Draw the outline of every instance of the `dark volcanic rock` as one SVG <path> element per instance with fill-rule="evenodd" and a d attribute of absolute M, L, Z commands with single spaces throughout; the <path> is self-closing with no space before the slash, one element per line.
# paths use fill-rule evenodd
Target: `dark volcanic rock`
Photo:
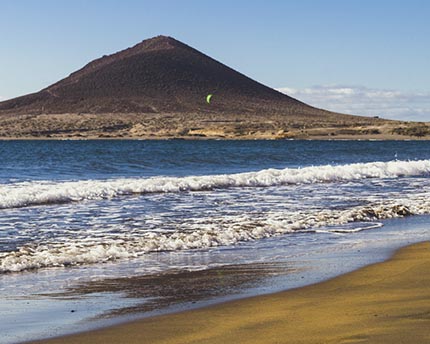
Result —
<path fill-rule="evenodd" d="M 320 117 L 332 113 L 314 108 L 263 85 L 241 74 L 192 48 L 170 37 L 160 36 L 143 41 L 133 47 L 93 61 L 64 79 L 36 93 L 5 101 L 0 103 L 0 114 L 34 114 L 89 113 L 206 113 L 230 115 L 240 114 L 279 115 L 299 115 Z M 207 104 L 205 98 L 208 93 L 214 94 L 211 104 Z"/>

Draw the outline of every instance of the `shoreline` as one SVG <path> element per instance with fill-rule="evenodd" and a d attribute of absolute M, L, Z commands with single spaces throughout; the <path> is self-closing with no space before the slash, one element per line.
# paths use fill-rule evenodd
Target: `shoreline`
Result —
<path fill-rule="evenodd" d="M 118 343 L 122 342 L 133 343 L 227 343 L 231 342 L 256 343 L 275 343 L 287 339 L 289 343 L 356 343 L 360 342 L 401 343 L 405 341 L 416 343 L 424 343 L 429 341 L 430 310 L 426 304 L 430 296 L 430 242 L 426 241 L 400 249 L 390 258 L 383 262 L 370 265 L 323 282 L 277 293 L 247 298 L 183 312 L 152 317 L 87 332 L 26 343 Z"/>
<path fill-rule="evenodd" d="M 423 137 L 391 135 L 369 136 L 350 136 L 346 135 L 337 137 L 323 136 L 297 137 L 286 138 L 272 137 L 220 137 L 216 136 L 196 137 L 189 136 L 185 137 L 180 136 L 176 137 L 166 136 L 144 136 L 140 137 L 130 136 L 100 136 L 102 137 L 94 136 L 87 137 L 77 136 L 70 136 L 42 137 L 38 136 L 32 137 L 0 137 L 0 142 L 13 141 L 108 141 L 112 140 L 117 141 L 198 141 L 400 141 L 430 141 L 430 136 Z"/>

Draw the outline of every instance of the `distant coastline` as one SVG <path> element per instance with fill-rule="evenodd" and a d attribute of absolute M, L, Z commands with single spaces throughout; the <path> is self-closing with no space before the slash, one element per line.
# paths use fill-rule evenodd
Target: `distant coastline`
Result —
<path fill-rule="evenodd" d="M 170 139 L 201 140 L 209 139 L 218 140 L 371 140 L 430 140 L 430 124 L 420 122 L 405 122 L 384 120 L 374 123 L 362 123 L 353 121 L 338 123 L 328 123 L 312 121 L 291 121 L 276 116 L 266 117 L 238 115 L 233 117 L 219 116 L 209 117 L 203 114 L 196 114 L 188 116 L 181 114 L 43 114 L 39 115 L 0 116 L 0 140 L 62 140 L 66 139 L 81 140 L 109 139 L 166 140 Z"/>
<path fill-rule="evenodd" d="M 180 139 L 219 139 L 252 140 L 256 139 L 343 140 L 430 140 L 430 124 L 422 122 L 406 122 L 350 116 L 343 120 L 322 121 L 304 116 L 298 119 L 277 115 L 263 116 L 246 114 L 228 115 L 210 115 L 201 113 L 187 114 L 172 113 L 154 114 L 107 113 L 103 114 L 79 113 L 69 113 L 65 114 L 9 115 L 0 116 L 0 139 Z"/>

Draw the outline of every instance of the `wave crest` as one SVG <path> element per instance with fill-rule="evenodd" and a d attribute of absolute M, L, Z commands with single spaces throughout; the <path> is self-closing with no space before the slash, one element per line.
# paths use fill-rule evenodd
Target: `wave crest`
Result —
<path fill-rule="evenodd" d="M 361 163 L 335 166 L 331 165 L 306 167 L 302 168 L 268 169 L 255 172 L 232 174 L 199 176 L 135 178 L 106 180 L 93 180 L 62 182 L 30 182 L 0 185 L 0 209 L 23 207 L 37 205 L 75 202 L 87 200 L 96 200 L 113 198 L 124 195 L 154 193 L 174 193 L 188 191 L 198 191 L 213 190 L 219 188 L 242 187 L 265 187 L 292 184 L 304 184 L 356 180 L 368 178 L 395 178 L 405 176 L 413 176 L 426 175 L 430 173 L 430 160 L 422 160 L 418 161 L 400 161 Z"/>

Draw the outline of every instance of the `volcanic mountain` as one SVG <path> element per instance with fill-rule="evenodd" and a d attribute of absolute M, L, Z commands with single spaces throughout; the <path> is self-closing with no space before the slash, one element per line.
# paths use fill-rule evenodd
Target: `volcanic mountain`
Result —
<path fill-rule="evenodd" d="M 64 79 L 36 93 L 17 98 L 0 103 L 0 110 L 31 114 L 38 113 L 147 113 L 210 112 L 252 112 L 258 110 L 286 113 L 319 114 L 320 111 L 275 90 L 258 83 L 196 50 L 170 37 L 158 36 L 139 43 L 133 47 L 93 61 Z M 211 104 L 207 104 L 206 99 L 207 94 L 214 94 Z"/>
<path fill-rule="evenodd" d="M 232 129 L 243 133 L 260 130 L 287 130 L 291 126 L 296 127 L 345 123 L 352 120 L 360 122 L 373 122 L 367 118 L 339 114 L 315 108 L 255 81 L 181 42 L 170 37 L 157 36 L 122 51 L 96 59 L 64 79 L 36 93 L 0 102 L 0 135 L 11 135 L 10 131 L 15 131 L 17 136 L 40 136 L 62 132 L 115 132 L 121 129 L 121 135 L 125 136 L 134 135 L 131 130 L 138 124 L 143 136 L 162 132 L 172 136 L 172 130 L 200 130 L 209 122 L 216 130 L 214 123 L 236 122 L 241 124 Z M 26 129 L 26 123 L 18 127 L 13 117 L 34 121 L 31 129 Z M 206 98 L 209 93 L 214 95 L 208 104 Z M 160 122 L 164 123 L 162 127 L 156 127 Z M 82 124 L 86 117 L 86 125 Z M 37 123 L 35 117 L 39 115 Z"/>

